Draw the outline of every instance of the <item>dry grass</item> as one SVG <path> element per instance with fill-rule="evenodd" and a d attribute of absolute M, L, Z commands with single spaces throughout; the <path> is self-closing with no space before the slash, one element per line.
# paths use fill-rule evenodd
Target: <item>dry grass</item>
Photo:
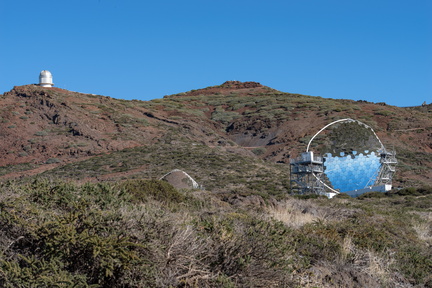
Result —
<path fill-rule="evenodd" d="M 429 213 L 422 213 L 422 215 L 421 215 L 425 222 L 421 222 L 414 225 L 413 227 L 416 232 L 418 236 L 421 240 L 426 242 L 429 246 L 432 246 L 432 212 L 427 212 Z"/>
<path fill-rule="evenodd" d="M 390 252 L 378 254 L 370 250 L 365 253 L 366 260 L 367 260 L 366 265 L 364 269 L 365 272 L 381 282 L 384 287 L 390 287 L 393 282 L 392 279 L 391 266 L 394 262 L 392 257 L 390 257 Z"/>
<path fill-rule="evenodd" d="M 392 273 L 391 266 L 394 262 L 390 254 L 385 252 L 384 256 L 377 253 L 371 250 L 361 250 L 356 248 L 351 237 L 344 237 L 340 256 L 335 262 L 319 261 L 314 265 L 300 274 L 296 275 L 300 285 L 299 287 L 308 287 L 306 288 L 319 287 L 327 288 L 334 287 L 370 287 L 366 285 L 373 287 L 412 287 L 403 283 L 399 283 Z"/>
<path fill-rule="evenodd" d="M 306 224 L 311 223 L 317 220 L 324 220 L 325 214 L 321 212 L 315 206 L 311 205 L 312 203 L 292 198 L 290 198 L 280 202 L 276 205 L 272 207 L 269 206 L 267 209 L 268 214 L 276 220 L 280 221 L 290 227 L 295 228 L 300 228 Z"/>
<path fill-rule="evenodd" d="M 351 237 L 347 235 L 347 236 L 344 237 L 341 249 L 340 260 L 341 263 L 345 263 L 355 252 L 355 247 Z"/>

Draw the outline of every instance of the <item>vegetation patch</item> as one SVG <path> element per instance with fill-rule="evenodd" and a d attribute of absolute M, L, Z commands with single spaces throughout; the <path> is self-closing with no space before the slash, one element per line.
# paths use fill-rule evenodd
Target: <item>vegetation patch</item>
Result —
<path fill-rule="evenodd" d="M 218 195 L 205 191 L 178 191 L 164 181 L 138 179 L 112 183 L 79 183 L 38 179 L 26 184 L 7 182 L 0 185 L 0 286 L 5 287 L 155 287 L 250 287 L 254 286 L 273 287 L 288 285 L 292 287 L 346 285 L 357 283 L 363 286 L 373 283 L 388 287 L 389 283 L 408 286 L 426 286 L 430 281 L 432 255 L 427 237 L 420 235 L 419 225 L 426 223 L 430 227 L 432 217 L 420 217 L 430 212 L 430 208 L 420 208 L 414 203 L 423 199 L 415 195 L 412 202 L 403 195 L 392 194 L 383 198 L 347 198 L 335 199 L 287 197 L 280 201 L 270 198 L 268 203 L 255 206 L 240 206 L 223 201 Z M 316 274 L 309 271 L 323 271 Z M 327 270 L 321 270 L 324 264 Z"/>

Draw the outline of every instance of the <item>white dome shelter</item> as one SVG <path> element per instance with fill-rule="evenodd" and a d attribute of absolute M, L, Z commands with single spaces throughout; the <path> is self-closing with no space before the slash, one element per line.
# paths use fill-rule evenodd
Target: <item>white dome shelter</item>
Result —
<path fill-rule="evenodd" d="M 44 70 L 40 72 L 39 79 L 39 85 L 42 87 L 53 87 L 54 85 L 52 78 L 52 76 L 51 72 L 47 70 Z"/>

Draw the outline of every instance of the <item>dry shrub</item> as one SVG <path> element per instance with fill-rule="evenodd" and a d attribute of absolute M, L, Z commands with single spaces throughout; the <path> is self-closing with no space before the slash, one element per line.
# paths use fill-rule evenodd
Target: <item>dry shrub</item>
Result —
<path fill-rule="evenodd" d="M 178 285 L 182 283 L 192 287 L 196 283 L 198 283 L 216 278 L 217 274 L 213 273 L 211 268 L 205 259 L 210 256 L 208 252 L 209 239 L 205 238 L 199 237 L 194 229 L 191 225 L 186 225 L 185 227 L 173 228 L 171 239 L 169 239 L 164 259 L 166 262 L 160 278 L 161 282 L 161 286 L 168 286 L 174 284 Z"/>
<path fill-rule="evenodd" d="M 149 261 L 151 267 L 138 269 L 138 274 L 134 276 L 137 280 L 136 285 L 159 287 L 211 287 L 211 283 L 217 282 L 221 274 L 211 266 L 211 259 L 215 257 L 215 242 L 208 236 L 204 236 L 200 231 L 201 227 L 194 225 L 195 215 L 185 209 L 172 212 L 158 201 L 151 200 L 139 205 L 121 208 L 125 228 L 136 238 L 147 247 L 145 258 Z M 147 278 L 146 282 L 141 280 Z"/>
<path fill-rule="evenodd" d="M 341 245 L 341 250 L 340 254 L 339 259 L 341 263 L 346 263 L 355 253 L 355 247 L 351 237 L 352 236 L 346 235 L 343 240 L 342 247 Z"/>
<path fill-rule="evenodd" d="M 421 213 L 424 215 L 421 215 L 424 222 L 416 223 L 413 227 L 416 232 L 420 240 L 427 242 L 429 246 L 432 246 L 432 212 L 427 212 L 425 213 Z"/>
<path fill-rule="evenodd" d="M 291 280 L 290 273 L 292 248 L 286 239 L 290 233 L 289 229 L 280 222 L 269 220 L 260 220 L 242 213 L 208 213 L 204 211 L 185 211 L 173 212 L 166 209 L 156 201 L 149 201 L 133 208 L 121 208 L 123 228 L 129 231 L 131 236 L 147 248 L 140 253 L 148 260 L 151 267 L 135 269 L 135 275 L 128 275 L 129 279 L 133 278 L 137 279 L 134 285 L 140 284 L 155 287 L 272 287 Z M 142 281 L 147 278 L 147 282 Z"/>
<path fill-rule="evenodd" d="M 370 287 L 376 288 L 381 287 L 411 287 L 401 275 L 397 274 L 392 271 L 392 265 L 394 265 L 394 258 L 392 258 L 392 253 L 388 252 L 384 253 L 377 253 L 371 250 L 365 250 L 357 249 L 353 243 L 351 237 L 347 236 L 343 241 L 341 252 L 336 261 L 322 260 L 318 260 L 313 266 L 308 269 L 304 270 L 296 276 L 301 287 L 306 287 L 310 288 L 315 287 Z"/>
<path fill-rule="evenodd" d="M 374 278 L 379 280 L 383 285 L 384 287 L 388 287 L 392 283 L 394 283 L 391 273 L 391 266 L 393 265 L 394 259 L 391 255 L 391 252 L 379 253 L 379 254 L 369 249 L 365 254 L 366 264 L 363 269 L 366 273 L 370 275 Z"/>
<path fill-rule="evenodd" d="M 429 243 L 430 245 L 432 238 L 432 231 L 431 224 L 429 223 L 421 223 L 414 225 L 413 229 L 417 232 L 419 239 L 420 239 Z"/>
<path fill-rule="evenodd" d="M 318 209 L 313 203 L 293 198 L 289 198 L 281 202 L 278 202 L 276 205 L 267 207 L 267 213 L 276 220 L 283 222 L 286 225 L 293 228 L 299 228 L 306 224 L 311 223 L 319 219 L 323 220 L 326 216 L 323 210 Z"/>

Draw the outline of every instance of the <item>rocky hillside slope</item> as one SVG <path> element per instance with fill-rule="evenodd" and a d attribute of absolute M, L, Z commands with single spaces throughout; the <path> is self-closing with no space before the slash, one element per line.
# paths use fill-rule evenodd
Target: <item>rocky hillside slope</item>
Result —
<path fill-rule="evenodd" d="M 255 82 L 230 81 L 221 85 L 182 93 L 150 101 L 129 101 L 32 85 L 20 86 L 0 96 L 0 132 L 3 139 L 0 150 L 0 287 L 353 287 L 432 287 L 432 187 L 419 187 L 431 183 L 432 106 L 402 108 L 360 101 L 338 100 L 280 92 Z M 290 195 L 288 159 L 304 150 L 311 136 L 333 119 L 354 118 L 372 126 L 386 146 L 396 150 L 400 162 L 396 176 L 396 185 L 415 186 L 383 193 L 366 193 L 354 199 L 342 193 L 330 199 L 316 195 Z M 196 186 L 191 176 L 202 189 L 181 189 Z M 159 179 L 163 176 L 177 188 Z"/>
<path fill-rule="evenodd" d="M 402 108 L 379 103 L 371 103 L 363 101 L 339 100 L 280 92 L 255 82 L 227 81 L 221 85 L 172 95 L 150 101 L 127 101 L 103 96 L 73 92 L 57 88 L 44 88 L 34 85 L 18 86 L 0 96 L 0 131 L 3 141 L 0 147 L 0 174 L 3 179 L 35 174 L 87 160 L 93 157 L 139 147 L 160 147 L 165 144 L 166 150 L 158 152 L 161 157 L 172 150 L 189 145 L 201 145 L 209 149 L 204 153 L 234 154 L 246 159 L 264 159 L 263 165 L 278 163 L 287 167 L 288 159 L 304 150 L 309 140 L 321 127 L 335 120 L 350 117 L 372 126 L 386 147 L 395 149 L 400 163 L 395 179 L 397 185 L 411 186 L 421 184 L 432 184 L 432 106 Z M 127 177 L 130 173 L 142 173 L 147 169 L 155 169 L 147 164 L 140 166 L 129 165 L 136 170 L 128 169 L 128 159 L 118 163 L 109 163 L 94 172 L 105 178 Z M 160 170 L 160 176 L 178 167 L 167 167 Z M 165 163 L 157 163 L 160 168 Z"/>

